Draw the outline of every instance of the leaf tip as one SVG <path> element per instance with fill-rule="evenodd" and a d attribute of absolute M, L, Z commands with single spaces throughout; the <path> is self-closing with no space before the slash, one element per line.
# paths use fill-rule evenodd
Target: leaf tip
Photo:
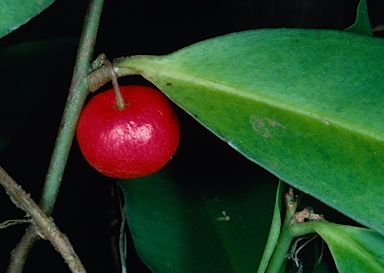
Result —
<path fill-rule="evenodd" d="M 345 31 L 350 32 L 352 32 L 365 35 L 372 36 L 372 29 L 370 23 L 368 12 L 368 10 L 366 0 L 360 0 L 357 10 L 356 17 L 355 21 L 353 25 L 345 29 Z"/>

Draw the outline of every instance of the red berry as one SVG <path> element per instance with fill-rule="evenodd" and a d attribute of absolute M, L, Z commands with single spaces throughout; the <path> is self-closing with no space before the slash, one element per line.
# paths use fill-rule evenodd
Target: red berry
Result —
<path fill-rule="evenodd" d="M 178 146 L 180 135 L 180 130 L 177 117 L 167 98 L 159 91 L 150 87 L 138 86 L 121 86 L 120 91 L 127 106 L 121 110 L 117 109 L 114 90 L 111 89 L 94 96 L 84 108 L 78 122 L 76 134 L 80 149 L 88 163 L 101 173 L 107 176 L 117 178 L 133 178 L 145 176 L 155 172 L 162 168 L 173 156 Z"/>

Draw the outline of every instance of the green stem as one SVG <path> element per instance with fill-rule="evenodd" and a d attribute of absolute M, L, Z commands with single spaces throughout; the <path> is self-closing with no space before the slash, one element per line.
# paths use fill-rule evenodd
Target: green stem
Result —
<path fill-rule="evenodd" d="M 277 273 L 281 272 L 281 269 L 286 259 L 286 256 L 289 251 L 290 246 L 292 241 L 295 237 L 290 231 L 289 227 L 288 226 L 284 226 L 281 231 L 278 241 L 271 258 L 268 265 L 266 272 L 267 273 Z"/>
<path fill-rule="evenodd" d="M 286 210 L 284 223 L 277 243 L 267 267 L 266 273 L 276 273 L 280 272 L 283 265 L 286 259 L 287 254 L 292 241 L 295 237 L 290 230 L 290 226 L 291 220 L 295 213 L 297 208 L 297 200 L 291 187 L 288 192 L 284 194 L 284 202 Z"/>
<path fill-rule="evenodd" d="M 90 0 L 85 20 L 77 54 L 75 67 L 67 101 L 63 115 L 54 150 L 53 151 L 44 186 L 42 190 L 42 196 L 40 202 L 41 209 L 48 215 L 52 214 L 59 190 L 75 132 L 77 122 L 88 92 L 88 86 L 86 78 L 93 53 L 95 43 L 102 10 L 103 8 L 104 0 Z M 29 226 L 23 237 L 12 253 L 7 273 L 13 273 L 22 272 L 29 252 L 33 245 L 39 238 L 36 234 L 34 226 Z"/>
<path fill-rule="evenodd" d="M 44 186 L 42 192 L 42 197 L 40 203 L 41 208 L 49 215 L 52 213 L 57 197 L 61 183 L 62 178 L 65 168 L 75 132 L 78 119 L 88 92 L 88 87 L 85 78 L 88 73 L 89 66 L 91 62 L 101 14 L 103 7 L 104 0 L 90 0 L 89 9 L 86 17 L 77 55 L 73 76 L 66 105 L 64 111 L 54 150 L 53 151 Z"/>
<path fill-rule="evenodd" d="M 304 219 L 299 219 L 296 213 L 297 205 L 298 203 L 297 198 L 294 194 L 291 187 L 288 192 L 284 196 L 284 201 L 286 209 L 285 219 L 278 240 L 267 267 L 266 273 L 274 273 L 285 272 L 282 268 L 285 263 L 289 249 L 294 238 L 306 235 L 315 232 L 311 225 L 311 222 L 304 222 Z"/>

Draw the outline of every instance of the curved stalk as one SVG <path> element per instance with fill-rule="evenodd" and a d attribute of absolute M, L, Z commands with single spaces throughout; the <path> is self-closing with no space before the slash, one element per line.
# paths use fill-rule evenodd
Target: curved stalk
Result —
<path fill-rule="evenodd" d="M 295 237 L 290 231 L 289 227 L 285 226 L 284 226 L 279 237 L 278 241 L 272 256 L 270 260 L 267 268 L 266 273 L 277 273 L 281 272 L 281 268 L 285 263 L 287 254 L 292 241 Z"/>
<path fill-rule="evenodd" d="M 295 237 L 300 237 L 308 234 L 315 233 L 315 231 L 309 223 L 305 222 L 305 220 L 310 221 L 322 221 L 324 220 L 323 216 L 318 214 L 314 214 L 308 208 L 296 213 L 297 205 L 298 203 L 297 198 L 294 194 L 291 187 L 288 192 L 284 196 L 284 200 L 286 211 L 284 223 L 275 248 L 267 266 L 266 273 L 276 273 L 285 272 L 282 267 L 284 266 L 287 256 L 290 247 L 292 242 Z M 313 214 L 311 217 L 311 213 Z"/>

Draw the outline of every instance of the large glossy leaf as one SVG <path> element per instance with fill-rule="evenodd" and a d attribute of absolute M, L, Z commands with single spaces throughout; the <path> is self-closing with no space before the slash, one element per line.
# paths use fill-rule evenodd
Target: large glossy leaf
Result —
<path fill-rule="evenodd" d="M 305 224 L 308 225 L 325 240 L 331 252 L 336 264 L 337 268 L 340 273 L 360 272 L 380 273 L 384 271 L 384 257 L 383 253 L 384 245 L 384 237 L 378 233 L 372 230 L 361 228 L 336 224 L 327 222 L 313 222 Z"/>
<path fill-rule="evenodd" d="M 140 74 L 156 85 L 175 102 L 215 134 L 248 158 L 268 170 L 287 183 L 315 197 L 359 222 L 384 234 L 383 202 L 384 182 L 384 68 L 381 56 L 384 51 L 384 43 L 382 39 L 346 32 L 329 30 L 267 29 L 236 33 L 201 42 L 166 56 L 136 56 L 116 61 L 116 70 L 119 75 Z"/>
<path fill-rule="evenodd" d="M 0 5 L 0 38 L 8 34 L 19 27 L 24 24 L 37 15 L 49 6 L 55 1 L 53 0 L 1 0 Z"/>
<path fill-rule="evenodd" d="M 194 174 L 176 176 L 167 174 L 166 170 L 151 176 L 129 181 L 121 181 L 121 186 L 125 195 L 127 219 L 138 254 L 151 271 L 168 273 L 177 272 L 193 273 L 200 272 L 218 272 L 222 273 L 247 272 L 256 272 L 263 253 L 271 222 L 276 185 L 277 184 L 253 175 L 246 177 L 241 175 L 235 176 L 223 173 L 223 175 L 202 173 L 194 169 Z"/>

